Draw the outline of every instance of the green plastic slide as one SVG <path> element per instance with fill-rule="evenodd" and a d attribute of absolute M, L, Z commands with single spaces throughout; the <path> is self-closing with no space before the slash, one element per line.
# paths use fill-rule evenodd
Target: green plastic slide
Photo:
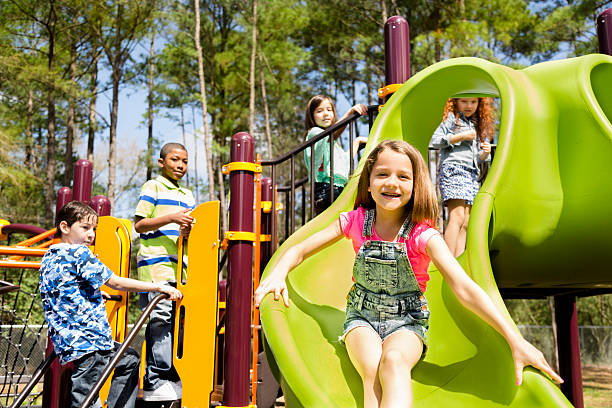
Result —
<path fill-rule="evenodd" d="M 508 316 L 497 287 L 612 287 L 609 265 L 612 260 L 608 237 L 612 222 L 607 210 L 612 199 L 612 124 L 612 57 L 598 54 L 572 59 L 542 63 L 520 71 L 474 58 L 459 58 L 435 64 L 411 78 L 387 103 L 373 126 L 365 154 L 384 139 L 405 139 L 425 154 L 432 134 L 440 121 L 445 101 L 449 96 L 470 95 L 492 95 L 501 97 L 501 121 L 497 152 L 487 179 L 475 201 L 469 226 L 466 251 L 459 260 L 467 272 L 488 294 L 502 313 Z M 283 387 L 288 407 L 362 407 L 362 384 L 337 336 L 341 334 L 347 293 L 350 287 L 354 254 L 349 240 L 341 240 L 311 255 L 288 276 L 291 305 L 288 309 L 268 295 L 261 306 L 261 316 L 268 345 L 268 358 Z M 504 339 L 485 323 L 462 306 L 434 268 L 430 267 L 431 280 L 426 293 L 432 312 L 429 335 L 430 348 L 426 357 L 415 368 L 413 374 L 415 407 L 567 407 L 571 405 L 552 382 L 536 370 L 527 367 L 522 386 L 516 387 L 510 350 Z M 362 162 L 343 193 L 329 209 L 292 235 L 278 250 L 270 265 L 274 265 L 287 248 L 337 219 L 339 213 L 352 208 Z"/>

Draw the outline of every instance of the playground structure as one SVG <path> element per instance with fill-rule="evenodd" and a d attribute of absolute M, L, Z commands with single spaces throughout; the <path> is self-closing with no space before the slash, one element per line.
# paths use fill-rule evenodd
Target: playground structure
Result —
<path fill-rule="evenodd" d="M 369 122 L 372 127 L 365 154 L 383 139 L 405 139 L 424 153 L 448 96 L 494 96 L 502 98 L 501 125 L 496 158 L 473 207 L 466 252 L 459 261 L 505 313 L 501 296 L 521 297 L 555 296 L 558 312 L 560 369 L 566 383 L 561 390 L 574 405 L 581 408 L 580 357 L 576 332 L 575 297 L 612 291 L 612 279 L 603 267 L 612 261 L 605 247 L 606 219 L 596 232 L 588 218 L 594 212 L 604 213 L 611 194 L 599 184 L 612 172 L 606 161 L 612 147 L 612 97 L 605 86 L 612 81 L 612 58 L 602 55 L 545 63 L 518 71 L 473 58 L 463 58 L 437 63 L 409 79 L 408 27 L 404 19 L 393 17 L 386 23 L 386 85 L 379 94 L 386 104 L 374 122 L 375 106 L 370 109 Z M 230 162 L 223 170 L 231 176 L 230 230 L 219 241 L 219 203 L 211 202 L 198 206 L 191 214 L 196 220 L 188 240 L 179 239 L 179 260 L 185 250 L 189 256 L 189 268 L 179 262 L 178 286 L 185 296 L 176 306 L 174 362 L 183 384 L 182 407 L 249 407 L 257 403 L 258 315 L 252 304 L 252 290 L 258 283 L 260 266 L 275 260 L 287 247 L 329 224 L 340 212 L 352 209 L 357 180 L 352 179 L 328 211 L 306 223 L 305 181 L 294 179 L 295 161 L 305 149 L 343 125 L 356 121 L 354 115 L 277 159 L 264 162 L 254 158 L 253 140 L 246 132 L 233 136 Z M 269 362 L 284 391 L 287 407 L 360 406 L 362 383 L 337 339 L 344 317 L 345 295 L 350 285 L 350 268 L 354 254 L 349 243 L 341 241 L 315 254 L 293 271 L 288 280 L 292 306 L 288 309 L 267 297 L 261 308 Z M 496 406 L 571 406 L 556 386 L 535 370 L 526 369 L 524 385 L 514 386 L 511 356 L 503 338 L 458 303 L 433 266 L 427 294 L 432 311 L 430 352 L 414 371 L 415 406 Z M 102 215 L 93 252 L 117 274 L 129 274 L 130 223 Z M 54 235 L 54 230 L 43 232 L 27 226 L 7 225 L 1 231 L 43 233 L 13 246 L 1 248 L 2 254 L 14 257 L 43 255 L 51 240 L 30 249 L 26 248 Z M 127 295 L 117 293 L 116 301 L 106 304 L 115 339 L 129 345 L 131 333 L 127 336 Z M 43 407 L 62 407 L 65 390 L 63 367 L 54 367 L 45 382 Z M 606 11 L 598 25 L 601 53 L 612 54 L 612 10 Z M 66 188 L 58 191 L 58 207 L 73 198 L 87 202 L 87 177 L 75 175 L 74 198 Z M 227 300 L 218 290 L 218 248 L 226 248 L 228 264 Z M 284 193 L 285 241 L 279 250 L 278 193 Z M 277 186 L 277 166 L 289 160 L 292 176 L 288 186 Z M 0 266 L 38 269 L 37 262 L 14 259 L 3 260 Z M 295 232 L 296 190 L 301 188 L 302 228 Z M 98 214 L 108 214 L 103 199 L 99 198 Z M 90 393 L 90 400 L 105 382 L 103 377 Z M 133 330 L 134 334 L 147 318 L 146 310 Z M 225 332 L 225 346 L 217 344 L 217 337 Z M 262 171 L 269 165 L 271 178 L 262 178 Z M 3 291 L 19 290 L 13 281 Z M 40 365 L 39 376 L 50 365 Z M 410 120 L 418 110 L 419 121 Z M 222 365 L 225 380 L 218 377 Z M 218 318 L 226 305 L 224 319 Z M 220 353 L 231 357 L 218 360 Z"/>

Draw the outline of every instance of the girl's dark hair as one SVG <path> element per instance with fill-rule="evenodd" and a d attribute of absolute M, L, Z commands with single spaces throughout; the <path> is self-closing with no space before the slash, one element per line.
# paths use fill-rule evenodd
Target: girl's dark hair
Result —
<path fill-rule="evenodd" d="M 479 97 L 478 100 L 478 106 L 477 110 L 473 116 L 474 120 L 475 129 L 481 143 L 485 140 L 489 142 L 493 140 L 494 132 L 494 115 L 493 113 L 494 109 L 493 98 L 489 97 Z M 459 110 L 457 106 L 457 98 L 449 98 L 445 106 L 443 120 L 447 119 L 449 112 L 453 113 L 456 119 L 456 123 L 459 124 Z"/>
<path fill-rule="evenodd" d="M 329 96 L 324 95 L 320 94 L 315 96 L 310 99 L 307 105 L 305 115 L 305 128 L 304 141 L 308 133 L 311 128 L 318 126 L 314 119 L 314 112 L 324 100 L 329 100 L 334 116 L 331 125 L 335 124 L 338 120 L 335 106 L 332 100 Z"/>
<path fill-rule="evenodd" d="M 56 215 L 56 220 L 55 224 L 57 228 L 57 232 L 56 236 L 61 236 L 61 231 L 59 226 L 62 221 L 65 221 L 69 227 L 78 221 L 93 218 L 97 219 L 98 216 L 94 209 L 88 205 L 77 201 L 71 201 L 63 206 Z"/>
<path fill-rule="evenodd" d="M 406 206 L 406 210 L 412 212 L 411 218 L 414 223 L 424 222 L 431 226 L 435 225 L 438 205 L 436 195 L 424 160 L 418 150 L 408 143 L 400 140 L 386 140 L 377 145 L 368 156 L 359 178 L 357 193 L 354 209 L 359 207 L 363 207 L 367 209 L 377 207 L 368 189 L 369 187 L 372 170 L 381 152 L 388 150 L 405 154 L 410 160 L 412 164 L 413 176 L 413 193 L 409 202 Z"/>

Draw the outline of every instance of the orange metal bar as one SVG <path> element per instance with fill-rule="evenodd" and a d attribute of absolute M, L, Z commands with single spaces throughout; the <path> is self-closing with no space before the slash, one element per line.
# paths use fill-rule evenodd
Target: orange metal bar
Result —
<path fill-rule="evenodd" d="M 16 246 L 29 246 L 35 243 L 54 235 L 56 233 L 57 229 L 58 228 L 54 228 L 52 229 L 40 234 L 23 241 L 16 244 Z"/>
<path fill-rule="evenodd" d="M 259 348 L 259 333 L 258 329 L 259 321 L 259 310 L 254 307 L 254 291 L 259 285 L 260 264 L 261 232 L 261 173 L 254 175 L 255 183 L 255 209 L 254 230 L 256 238 L 254 244 L 253 284 L 251 294 L 251 300 L 253 340 L 253 344 L 252 348 L 253 352 L 251 388 L 252 388 L 252 395 L 251 400 L 253 405 L 256 405 L 257 397 L 257 390 L 258 378 L 257 367 Z M 261 157 L 257 153 L 257 164 L 260 165 L 261 161 Z"/>
<path fill-rule="evenodd" d="M 6 246 L 0 246 L 0 255 L 12 255 L 35 256 L 44 256 L 47 251 L 46 249 L 39 249 L 26 247 Z"/>
<path fill-rule="evenodd" d="M 0 268 L 11 268 L 34 269 L 40 269 L 41 262 L 27 261 L 16 261 L 0 260 Z"/>
<path fill-rule="evenodd" d="M 54 238 L 32 248 L 37 249 L 45 249 L 49 248 L 52 244 L 55 244 L 59 242 L 59 238 Z M 19 261 L 24 259 L 24 256 L 12 256 L 7 259 L 9 260 L 14 260 Z"/>

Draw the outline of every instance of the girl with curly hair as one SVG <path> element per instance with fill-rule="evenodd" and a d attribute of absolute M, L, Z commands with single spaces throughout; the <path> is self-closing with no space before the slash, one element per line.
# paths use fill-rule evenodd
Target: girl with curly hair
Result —
<path fill-rule="evenodd" d="M 466 235 L 470 212 L 475 197 L 479 189 L 480 164 L 490 160 L 491 144 L 494 130 L 493 121 L 493 107 L 492 98 L 449 98 L 446 105 L 442 122 L 433 134 L 431 145 L 440 150 L 439 185 L 443 204 L 448 208 L 448 223 L 443 237 L 454 256 L 459 256 L 465 249 Z"/>

